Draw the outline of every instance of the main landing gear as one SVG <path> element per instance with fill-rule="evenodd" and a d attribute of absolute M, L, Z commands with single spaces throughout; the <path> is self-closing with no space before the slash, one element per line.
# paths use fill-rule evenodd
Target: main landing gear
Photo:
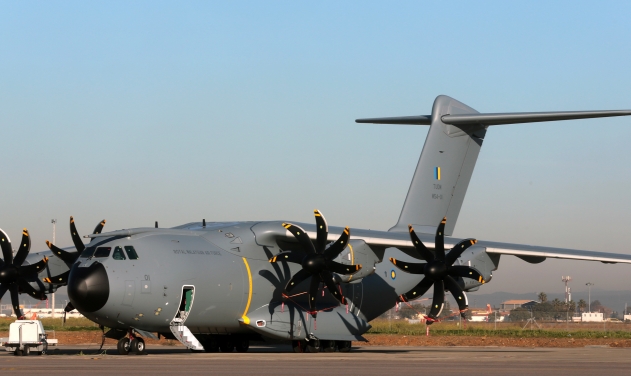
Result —
<path fill-rule="evenodd" d="M 117 347 L 118 354 L 123 355 L 133 354 L 134 355 L 146 355 L 145 348 L 145 344 L 144 340 L 140 337 L 135 336 L 130 330 L 129 335 L 120 339 L 118 342 Z"/>
<path fill-rule="evenodd" d="M 313 338 L 308 341 L 304 340 L 298 341 L 292 341 L 292 347 L 294 352 L 299 353 L 333 352 L 337 351 L 342 352 L 349 352 L 351 349 L 351 341 L 343 341 L 321 340 Z"/>

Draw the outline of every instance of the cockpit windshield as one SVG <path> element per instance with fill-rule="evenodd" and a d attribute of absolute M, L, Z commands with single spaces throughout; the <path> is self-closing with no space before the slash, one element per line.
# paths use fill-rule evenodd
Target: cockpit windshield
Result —
<path fill-rule="evenodd" d="M 111 247 L 98 247 L 94 253 L 94 258 L 105 258 L 109 257 L 111 251 Z"/>

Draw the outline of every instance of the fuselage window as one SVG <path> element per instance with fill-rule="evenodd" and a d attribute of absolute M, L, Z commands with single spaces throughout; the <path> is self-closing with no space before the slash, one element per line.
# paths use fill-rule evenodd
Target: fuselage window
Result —
<path fill-rule="evenodd" d="M 127 253 L 127 255 L 130 260 L 134 260 L 138 259 L 138 256 L 133 246 L 124 246 L 125 250 Z"/>
<path fill-rule="evenodd" d="M 120 246 L 116 246 L 113 253 L 113 259 L 116 260 L 126 260 L 123 250 Z"/>
<path fill-rule="evenodd" d="M 88 247 L 81 253 L 80 257 L 88 258 L 92 257 L 96 249 L 95 247 Z"/>
<path fill-rule="evenodd" d="M 111 251 L 111 247 L 98 247 L 94 253 L 94 258 L 105 258 L 109 257 Z"/>

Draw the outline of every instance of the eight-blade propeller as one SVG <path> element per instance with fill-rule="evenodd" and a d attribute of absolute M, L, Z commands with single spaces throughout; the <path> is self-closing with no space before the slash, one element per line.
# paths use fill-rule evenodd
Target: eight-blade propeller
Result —
<path fill-rule="evenodd" d="M 23 229 L 22 238 L 19 249 L 14 257 L 10 239 L 6 233 L 0 229 L 0 245 L 4 259 L 0 261 L 0 300 L 8 290 L 10 292 L 11 300 L 15 314 L 19 318 L 23 317 L 19 304 L 19 295 L 20 290 L 37 299 L 43 300 L 47 299 L 44 291 L 39 291 L 32 287 L 27 279 L 27 277 L 36 275 L 45 269 L 48 261 L 46 257 L 37 263 L 28 265 L 22 265 L 29 253 L 31 244 L 30 238 L 27 229 Z"/>
<path fill-rule="evenodd" d="M 302 265 L 302 269 L 291 278 L 285 286 L 285 290 L 289 292 L 298 284 L 310 277 L 311 281 L 308 293 L 310 314 L 315 318 L 317 314 L 316 309 L 316 301 L 320 283 L 324 283 L 331 294 L 344 305 L 345 299 L 338 287 L 332 273 L 347 275 L 355 273 L 361 269 L 361 265 L 346 265 L 333 261 L 347 246 L 350 235 L 350 230 L 347 226 L 336 242 L 327 247 L 328 227 L 325 218 L 318 210 L 314 210 L 317 227 L 317 234 L 315 247 L 307 233 L 301 227 L 288 223 L 283 223 L 283 227 L 290 231 L 298 241 L 303 250 L 284 251 L 273 257 L 268 261 L 273 262 L 283 261 L 297 263 Z"/>
<path fill-rule="evenodd" d="M 50 250 L 63 261 L 70 269 L 77 260 L 86 247 L 81 238 L 76 228 L 72 215 L 70 218 L 70 228 L 71 236 L 77 252 L 69 252 L 57 247 L 47 240 L 46 243 Z M 66 285 L 71 270 L 68 271 L 57 276 L 49 278 L 44 278 L 43 281 L 54 285 Z M 94 229 L 93 234 L 100 234 L 107 220 L 102 220 Z"/>
<path fill-rule="evenodd" d="M 468 247 L 478 242 L 474 239 L 466 239 L 456 244 L 446 256 L 444 246 L 444 229 L 447 218 L 443 218 L 436 231 L 434 252 L 430 251 L 420 240 L 414 231 L 413 227 L 409 225 L 410 236 L 415 248 L 427 263 L 409 263 L 390 258 L 391 262 L 402 271 L 413 274 L 421 274 L 425 276 L 413 289 L 403 294 L 399 298 L 403 301 L 408 301 L 419 297 L 426 293 L 433 284 L 434 288 L 432 306 L 427 321 L 428 325 L 437 320 L 444 305 L 444 293 L 445 289 L 451 292 L 458 304 L 461 315 L 468 309 L 468 303 L 466 295 L 454 277 L 463 277 L 478 280 L 481 284 L 485 282 L 481 274 L 474 268 L 462 265 L 452 265 Z"/>

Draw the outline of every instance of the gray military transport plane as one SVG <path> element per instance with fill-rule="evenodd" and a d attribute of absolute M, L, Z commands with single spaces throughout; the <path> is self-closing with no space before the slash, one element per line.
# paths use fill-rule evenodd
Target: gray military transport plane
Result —
<path fill-rule="evenodd" d="M 194 222 L 171 228 L 139 228 L 102 233 L 104 221 L 88 236 L 91 242 L 85 246 L 71 216 L 70 226 L 74 247 L 61 249 L 47 242 L 51 251 L 29 255 L 30 243 L 28 231 L 24 230 L 19 249 L 14 258 L 8 234 L 0 232 L 4 261 L 0 263 L 0 298 L 8 289 L 17 317 L 22 316 L 18 303 L 18 293 L 41 299 L 61 285 L 67 285 L 70 304 L 91 320 L 110 329 L 106 336 L 119 340 L 119 354 L 142 353 L 144 349 L 143 337 L 164 337 L 178 340 L 193 351 L 248 351 L 249 341 L 267 338 L 290 341 L 298 352 L 349 351 L 352 341 L 362 341 L 371 321 L 398 303 L 422 297 L 433 285 L 432 307 L 427 316 L 429 324 L 439 319 L 447 290 L 453 296 L 461 313 L 468 309 L 466 293 L 490 281 L 502 255 L 513 255 L 533 264 L 552 258 L 597 261 L 605 263 L 631 263 L 630 255 L 451 238 L 487 129 L 493 125 L 631 115 L 631 111 L 597 111 L 529 113 L 481 113 L 447 96 L 440 96 L 435 99 L 431 115 L 356 120 L 363 123 L 429 125 L 430 129 L 398 221 L 389 231 L 362 230 L 328 226 L 321 212 L 315 211 L 315 224 L 284 221 Z"/>

